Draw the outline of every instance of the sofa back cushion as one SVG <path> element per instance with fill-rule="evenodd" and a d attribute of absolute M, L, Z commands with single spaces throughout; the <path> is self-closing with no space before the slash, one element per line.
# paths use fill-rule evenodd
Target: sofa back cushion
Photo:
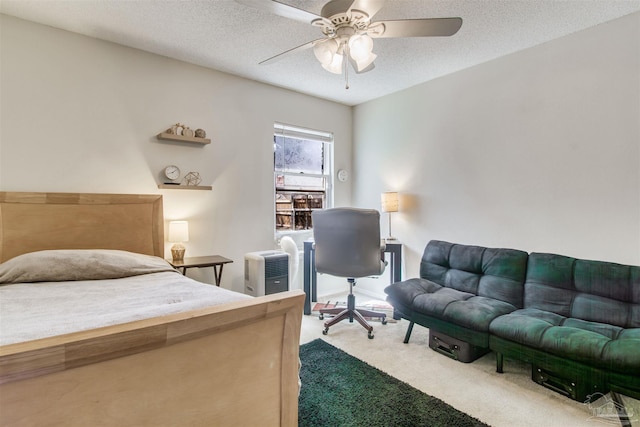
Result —
<path fill-rule="evenodd" d="M 523 308 L 523 290 L 528 256 L 526 252 L 510 249 L 499 249 L 457 244 L 441 241 L 433 240 L 428 243 L 424 251 L 420 267 L 420 277 L 426 279 L 446 287 L 507 302 L 518 308 Z"/>
<path fill-rule="evenodd" d="M 551 312 L 564 316 L 593 322 L 604 323 L 625 327 L 640 327 L 640 267 L 597 261 L 590 261 L 552 254 L 533 253 L 529 255 L 524 300 L 524 308 L 533 308 Z"/>

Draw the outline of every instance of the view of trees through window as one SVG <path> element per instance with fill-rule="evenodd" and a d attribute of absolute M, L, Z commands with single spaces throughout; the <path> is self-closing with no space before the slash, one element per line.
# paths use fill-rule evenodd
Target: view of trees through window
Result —
<path fill-rule="evenodd" d="M 324 143 L 315 141 L 278 136 L 274 136 L 275 158 L 275 171 L 277 175 L 277 179 L 276 186 L 285 187 L 292 189 L 324 189 Z"/>

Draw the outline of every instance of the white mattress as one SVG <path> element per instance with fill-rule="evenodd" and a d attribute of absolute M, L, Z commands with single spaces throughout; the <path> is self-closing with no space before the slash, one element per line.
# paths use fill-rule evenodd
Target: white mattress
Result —
<path fill-rule="evenodd" d="M 252 297 L 193 280 L 172 269 L 165 271 L 138 275 L 122 278 L 96 280 L 50 281 L 7 284 L 0 286 L 0 346 L 90 329 L 187 311 L 251 298 Z"/>

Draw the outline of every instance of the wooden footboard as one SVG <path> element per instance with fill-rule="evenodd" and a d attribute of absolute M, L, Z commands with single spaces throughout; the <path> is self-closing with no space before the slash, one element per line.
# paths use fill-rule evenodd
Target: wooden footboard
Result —
<path fill-rule="evenodd" d="M 282 293 L 194 311 L 17 344 L 0 347 L 0 425 L 7 426 L 189 426 L 297 426 L 298 408 L 298 364 L 299 340 L 304 298 L 302 290 Z"/>

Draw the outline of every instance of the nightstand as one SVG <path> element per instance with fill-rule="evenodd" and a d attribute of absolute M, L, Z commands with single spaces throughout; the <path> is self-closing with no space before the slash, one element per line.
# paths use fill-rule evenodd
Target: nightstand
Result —
<path fill-rule="evenodd" d="M 212 267 L 214 271 L 215 286 L 220 286 L 221 278 L 224 264 L 230 263 L 234 262 L 227 258 L 217 255 L 212 256 L 192 257 L 187 257 L 180 261 L 175 261 L 171 259 L 166 260 L 175 268 L 178 269 L 182 268 L 182 274 L 185 275 L 188 268 L 197 268 Z"/>

